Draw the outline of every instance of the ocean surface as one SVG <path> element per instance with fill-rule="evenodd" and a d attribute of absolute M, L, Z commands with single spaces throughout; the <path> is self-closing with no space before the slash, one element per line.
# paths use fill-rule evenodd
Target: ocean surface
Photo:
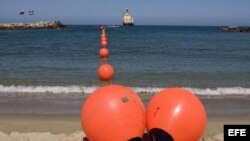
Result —
<path fill-rule="evenodd" d="M 137 92 L 142 93 L 153 94 L 167 87 L 183 87 L 190 90 L 199 96 L 234 96 L 238 95 L 250 97 L 250 33 L 233 33 L 223 32 L 221 27 L 191 26 L 147 26 L 121 27 L 116 28 L 107 28 L 108 48 L 110 53 L 109 58 L 109 63 L 115 68 L 115 75 L 113 79 L 113 83 L 129 86 Z M 51 113 L 46 106 L 50 102 L 63 107 L 68 106 L 74 107 L 68 110 L 73 113 L 77 113 L 82 100 L 90 93 L 99 87 L 100 83 L 97 74 L 97 69 L 100 64 L 99 52 L 100 46 L 100 33 L 99 26 L 75 26 L 71 25 L 67 29 L 57 30 L 4 30 L 0 31 L 0 113 L 20 112 L 41 113 Z M 36 106 L 31 106 L 26 104 L 36 101 L 37 109 L 31 110 Z M 79 107 L 76 111 L 72 110 L 75 107 Z M 39 107 L 39 101 L 44 108 Z M 67 111 L 63 108 L 62 113 Z M 2 107 L 8 107 L 7 110 Z"/>

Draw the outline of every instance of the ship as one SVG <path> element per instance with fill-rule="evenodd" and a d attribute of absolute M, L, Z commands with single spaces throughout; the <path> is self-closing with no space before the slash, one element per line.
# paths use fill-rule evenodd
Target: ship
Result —
<path fill-rule="evenodd" d="M 127 8 L 123 15 L 123 21 L 122 22 L 124 26 L 133 26 L 134 25 L 134 21 L 132 16 L 128 9 L 129 8 Z"/>

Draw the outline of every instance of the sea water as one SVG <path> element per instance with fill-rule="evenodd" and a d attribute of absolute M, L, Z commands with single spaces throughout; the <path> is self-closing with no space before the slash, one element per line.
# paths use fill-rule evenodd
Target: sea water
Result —
<path fill-rule="evenodd" d="M 191 26 L 143 26 L 121 27 L 109 28 L 106 30 L 108 42 L 109 56 L 109 63 L 115 68 L 115 74 L 112 80 L 114 84 L 121 84 L 132 88 L 138 93 L 148 93 L 152 95 L 164 88 L 171 87 L 182 87 L 190 90 L 198 95 L 207 96 L 215 96 L 250 95 L 250 33 L 235 33 L 223 32 L 221 27 Z M 62 104 L 78 107 L 87 95 L 99 87 L 100 83 L 97 74 L 97 70 L 100 64 L 99 49 L 101 48 L 100 43 L 100 33 L 99 26 L 80 26 L 72 25 L 65 29 L 59 30 L 0 30 L 0 104 L 2 107 L 14 102 L 19 103 L 18 107 L 26 102 L 39 101 L 44 105 L 48 102 Z M 22 112 L 28 111 L 24 104 Z M 0 112 L 10 112 L 10 110 L 4 111 L 3 108 Z M 41 108 L 38 104 L 37 114 Z M 79 100 L 77 104 L 73 100 Z"/>

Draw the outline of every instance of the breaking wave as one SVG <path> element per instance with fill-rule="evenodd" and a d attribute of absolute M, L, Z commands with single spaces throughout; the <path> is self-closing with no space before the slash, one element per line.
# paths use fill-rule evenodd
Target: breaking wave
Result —
<path fill-rule="evenodd" d="M 68 86 L 23 86 L 19 85 L 19 86 L 12 85 L 10 86 L 0 85 L 0 93 L 56 93 L 54 94 L 63 93 L 90 93 L 94 92 L 97 88 L 100 88 L 97 86 L 80 86 L 76 85 Z M 197 88 L 185 87 L 185 88 L 198 95 L 250 95 L 250 88 L 236 87 L 213 88 Z M 132 87 L 133 90 L 138 93 L 155 93 L 160 91 L 164 89 L 163 88 L 157 87 Z"/>
<path fill-rule="evenodd" d="M 56 93 L 54 94 L 61 93 L 91 93 L 99 87 L 92 86 L 88 87 L 89 86 L 78 86 L 74 85 L 70 86 L 13 86 L 15 85 L 10 86 L 6 86 L 0 85 L 0 92 L 13 93 Z"/>

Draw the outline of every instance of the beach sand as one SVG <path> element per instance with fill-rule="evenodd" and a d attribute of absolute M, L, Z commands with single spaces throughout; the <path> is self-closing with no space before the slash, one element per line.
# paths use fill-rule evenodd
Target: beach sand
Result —
<path fill-rule="evenodd" d="M 60 116 L 56 115 L 20 115 L 2 114 L 0 117 L 0 139 L 4 141 L 63 141 L 81 141 L 85 135 L 84 134 L 81 128 L 80 118 L 79 115 L 66 115 Z M 218 116 L 208 116 L 208 121 L 206 129 L 203 135 L 199 141 L 223 141 L 223 124 L 250 124 L 250 116 L 231 116 L 227 115 L 227 116 L 220 115 Z"/>
<path fill-rule="evenodd" d="M 69 115 L 71 116 L 65 115 L 61 116 L 57 115 L 2 115 L 4 114 L 0 115 L 0 140 L 7 141 L 81 141 L 85 135 L 84 134 L 81 128 L 80 117 L 76 115 L 75 116 Z"/>

